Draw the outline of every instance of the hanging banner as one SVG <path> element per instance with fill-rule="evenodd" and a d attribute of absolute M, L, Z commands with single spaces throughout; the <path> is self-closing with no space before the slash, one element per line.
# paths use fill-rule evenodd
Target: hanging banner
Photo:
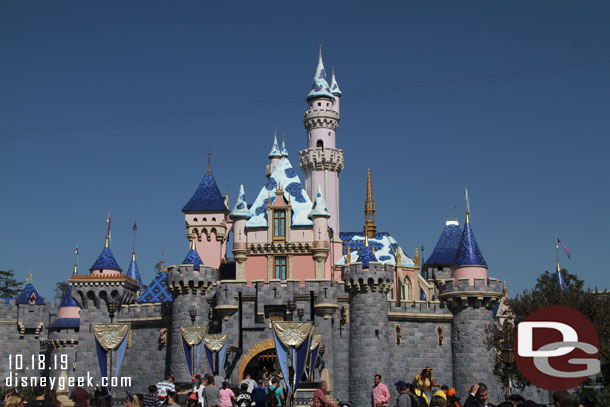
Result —
<path fill-rule="evenodd" d="M 94 334 L 96 346 L 96 350 L 102 376 L 108 378 L 108 353 L 117 350 L 117 363 L 115 367 L 115 377 L 118 378 L 124 357 L 128 340 L 128 334 L 130 329 L 130 325 L 122 324 L 93 324 L 92 327 Z M 111 380 L 108 380 L 110 393 L 114 390 L 111 384 Z"/>
<path fill-rule="evenodd" d="M 310 347 L 310 363 L 309 372 L 307 376 L 309 378 L 313 377 L 313 374 L 319 350 L 319 347 L 321 343 L 322 338 L 322 334 L 315 334 L 312 339 Z"/>
<path fill-rule="evenodd" d="M 190 374 L 193 375 L 198 371 L 202 348 L 200 345 L 203 343 L 203 339 L 207 331 L 207 326 L 185 326 L 180 328 L 182 340 L 182 342 L 188 369 Z M 193 366 L 193 348 L 196 348 L 197 355 L 196 366 Z"/>
<path fill-rule="evenodd" d="M 206 353 L 210 366 L 211 370 L 214 375 L 218 375 L 223 370 L 226 359 L 226 354 L 228 334 L 214 334 L 210 335 L 206 335 L 204 340 Z M 216 359 L 218 362 L 218 369 L 215 368 L 215 353 L 216 355 Z"/>
<path fill-rule="evenodd" d="M 294 393 L 297 389 L 306 366 L 315 329 L 311 322 L 273 322 L 274 338 L 279 365 L 286 382 L 289 392 Z"/>

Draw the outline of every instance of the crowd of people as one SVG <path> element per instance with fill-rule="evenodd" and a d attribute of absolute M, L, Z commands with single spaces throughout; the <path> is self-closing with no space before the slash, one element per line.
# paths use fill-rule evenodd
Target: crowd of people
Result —
<path fill-rule="evenodd" d="M 149 386 L 147 394 L 134 394 L 127 390 L 124 402 L 125 407 L 283 407 L 288 405 L 288 393 L 284 380 L 273 372 L 264 372 L 258 381 L 254 380 L 247 373 L 235 393 L 227 381 L 218 376 L 196 374 L 192 377 L 194 383 L 182 386 L 175 384 L 173 376 L 168 376 L 166 380 Z M 430 368 L 426 368 L 410 382 L 400 381 L 394 383 L 398 394 L 394 401 L 381 375 L 375 375 L 374 384 L 370 393 L 372 407 L 535 407 L 542 406 L 517 394 L 509 395 L 505 401 L 495 405 L 488 401 L 488 387 L 482 382 L 469 387 L 467 396 L 462 405 L 456 393 L 456 389 L 436 383 Z M 45 407 L 64 407 L 53 390 L 36 387 L 33 393 L 33 399 L 27 400 L 15 389 L 9 389 L 5 394 L 3 407 Z M 69 396 L 75 407 L 112 407 L 112 397 L 107 388 L 95 388 L 92 395 L 81 387 L 75 387 Z M 324 381 L 320 381 L 314 393 L 311 407 L 340 407 L 328 399 L 328 384 Z M 573 400 L 568 391 L 558 391 L 553 394 L 553 407 L 596 407 L 591 403 L 584 403 Z"/>

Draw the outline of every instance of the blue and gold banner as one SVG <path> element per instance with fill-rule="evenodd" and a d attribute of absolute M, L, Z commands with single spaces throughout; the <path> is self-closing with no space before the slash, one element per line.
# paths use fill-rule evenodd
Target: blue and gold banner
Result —
<path fill-rule="evenodd" d="M 119 377 L 121 367 L 123 362 L 128 340 L 128 334 L 130 329 L 130 325 L 124 324 L 93 324 L 92 327 L 94 334 L 99 365 L 102 377 L 107 377 L 111 372 L 108 371 L 108 353 L 117 350 L 117 356 L 115 370 L 115 377 Z M 110 379 L 108 380 L 110 394 L 113 390 Z"/>
<path fill-rule="evenodd" d="M 312 339 L 310 347 L 310 362 L 309 371 L 307 375 L 310 381 L 313 379 L 313 374 L 322 338 L 322 334 L 315 334 Z"/>
<path fill-rule="evenodd" d="M 205 349 L 209 364 L 213 375 L 219 375 L 222 371 L 224 367 L 226 360 L 226 353 L 228 340 L 228 334 L 214 334 L 210 335 L 207 335 L 204 340 L 205 345 Z M 218 363 L 218 370 L 215 366 L 215 361 L 219 362 Z"/>
<path fill-rule="evenodd" d="M 192 375 L 198 372 L 202 349 L 203 340 L 207 331 L 207 326 L 186 326 L 180 328 L 181 332 L 182 342 L 189 373 Z M 196 366 L 193 366 L 193 349 L 197 353 Z"/>
<path fill-rule="evenodd" d="M 287 385 L 289 392 L 294 393 L 297 389 L 306 366 L 315 329 L 311 322 L 273 322 L 274 338 L 279 365 Z M 289 374 L 292 370 L 293 374 Z"/>

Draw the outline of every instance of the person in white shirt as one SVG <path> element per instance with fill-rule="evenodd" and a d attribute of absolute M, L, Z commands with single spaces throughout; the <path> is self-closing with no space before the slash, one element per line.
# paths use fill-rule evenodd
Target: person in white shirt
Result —
<path fill-rule="evenodd" d="M 248 387 L 247 390 L 248 393 L 252 393 L 252 391 L 256 385 L 256 382 L 251 378 L 250 374 L 246 373 L 244 379 L 240 382 L 240 386 L 241 388 L 241 384 L 247 384 Z"/>

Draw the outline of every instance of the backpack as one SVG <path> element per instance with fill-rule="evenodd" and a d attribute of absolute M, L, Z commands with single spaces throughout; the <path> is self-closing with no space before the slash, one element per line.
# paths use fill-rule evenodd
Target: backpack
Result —
<path fill-rule="evenodd" d="M 277 392 L 278 386 L 271 386 L 275 388 L 272 390 L 269 386 L 269 390 L 266 396 L 266 406 L 269 407 L 278 407 L 278 399 Z"/>
<path fill-rule="evenodd" d="M 419 396 L 415 394 L 412 393 L 408 393 L 409 397 L 410 395 L 412 407 L 426 407 L 429 405 L 428 404 L 423 396 Z"/>

